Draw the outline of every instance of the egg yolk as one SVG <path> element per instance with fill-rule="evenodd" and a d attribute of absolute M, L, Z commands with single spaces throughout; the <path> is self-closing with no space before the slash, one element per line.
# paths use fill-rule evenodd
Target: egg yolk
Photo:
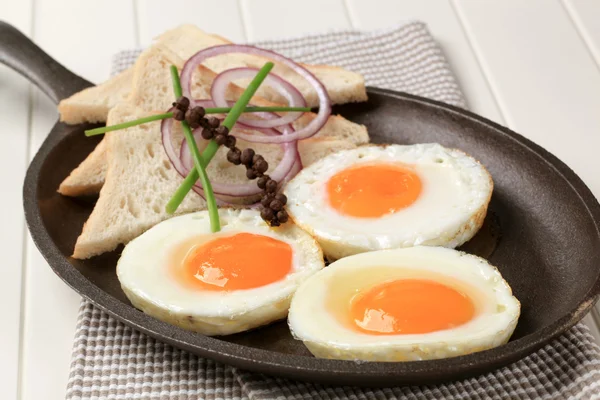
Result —
<path fill-rule="evenodd" d="M 241 233 L 230 236 L 221 237 L 191 248 L 183 260 L 183 267 L 179 272 L 188 283 L 205 290 L 239 290 L 260 287 L 283 279 L 292 270 L 292 248 L 288 243 L 266 236 L 247 233 Z"/>
<path fill-rule="evenodd" d="M 475 313 L 475 308 L 471 299 L 464 294 L 450 287 L 435 281 L 415 279 L 405 279 L 383 283 L 355 296 L 351 303 L 350 311 L 352 319 L 358 331 L 370 334 L 420 334 L 449 329 L 463 324 L 472 319 Z"/>
<path fill-rule="evenodd" d="M 329 179 L 327 186 L 327 192 L 331 206 L 339 212 L 349 216 L 367 218 L 380 217 L 397 211 L 411 205 L 419 197 L 422 188 L 421 181 L 415 172 L 405 166 L 390 164 L 375 164 L 349 168 L 339 172 Z"/>

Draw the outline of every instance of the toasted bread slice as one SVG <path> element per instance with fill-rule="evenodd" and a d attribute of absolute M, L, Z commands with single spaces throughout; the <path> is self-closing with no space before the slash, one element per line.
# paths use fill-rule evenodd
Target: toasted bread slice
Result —
<path fill-rule="evenodd" d="M 106 180 L 94 209 L 85 225 L 75 247 L 73 257 L 83 259 L 92 257 L 114 249 L 120 244 L 125 244 L 156 224 L 170 217 L 165 210 L 166 203 L 182 181 L 181 176 L 174 170 L 163 149 L 160 132 L 160 122 L 153 122 L 142 126 L 137 126 L 122 131 L 108 133 L 106 139 L 108 150 L 108 166 Z M 307 165 L 337 150 L 356 147 L 353 143 L 343 140 L 322 138 L 302 141 L 299 147 L 302 161 Z M 244 168 L 233 165 L 226 160 L 226 149 L 221 148 L 208 168 L 208 174 L 214 182 L 248 183 Z M 145 114 L 130 104 L 122 103 L 111 110 L 109 118 L 116 123 L 141 117 Z M 269 144 L 252 144 L 252 148 L 265 157 L 271 167 L 275 166 L 282 156 L 281 146 Z M 179 214 L 203 209 L 207 206 L 202 198 L 191 191 L 178 209 Z M 180 145 L 182 133 L 175 129 L 176 146 Z M 239 140 L 238 147 L 244 148 L 250 144 Z"/>
<path fill-rule="evenodd" d="M 142 53 L 136 62 L 136 67 L 131 92 L 127 101 L 141 112 L 149 112 L 153 110 L 164 110 L 170 107 L 173 97 L 169 69 L 169 65 L 175 65 L 181 68 L 184 61 L 171 51 L 157 47 L 153 47 Z M 61 184 L 58 190 L 61 194 L 69 196 L 78 196 L 98 193 L 104 181 L 107 168 L 106 155 L 107 147 L 103 140 L 96 148 Z M 315 138 L 324 138 L 343 139 L 355 145 L 368 143 L 369 137 L 365 127 L 351 122 L 339 116 L 331 116 L 325 126 L 316 134 Z M 201 66 L 194 76 L 192 93 L 195 98 L 209 98 L 210 87 L 216 74 L 209 69 Z M 316 115 L 311 113 L 307 113 L 294 123 L 295 128 L 306 126 Z M 231 85 L 227 97 L 234 100 L 241 95 L 242 89 L 235 85 Z M 259 105 L 272 105 L 274 104 L 255 95 L 253 103 Z M 112 125 L 118 123 L 109 119 L 108 124 Z"/>
<path fill-rule="evenodd" d="M 98 194 L 104 183 L 108 166 L 106 154 L 107 152 L 106 140 L 104 138 L 78 167 L 73 170 L 63 181 L 58 188 L 58 192 L 63 195 L 74 197 Z"/>
<path fill-rule="evenodd" d="M 85 122 L 105 122 L 109 110 L 128 96 L 131 90 L 133 71 L 133 67 L 99 85 L 85 90 L 61 101 L 58 106 L 61 121 L 73 124 Z M 338 104 L 367 100 L 366 90 L 363 77 L 359 74 L 348 71 L 338 67 L 304 65 L 307 69 L 320 79 L 325 86 L 333 103 Z M 155 45 L 171 52 L 184 60 L 202 49 L 216 45 L 229 44 L 227 40 L 218 36 L 208 34 L 193 25 L 184 25 L 164 33 L 156 39 Z M 217 73 L 223 70 L 239 66 L 261 67 L 267 59 L 243 54 L 231 54 L 217 57 L 207 60 L 205 65 Z M 319 105 L 315 90 L 305 80 L 288 68 L 281 65 L 276 65 L 273 72 L 292 83 L 302 92 L 310 106 Z M 278 93 L 268 87 L 261 87 L 258 94 L 269 101 L 281 103 L 282 99 Z"/>
<path fill-rule="evenodd" d="M 117 132 L 107 133 L 105 140 L 110 154 L 105 183 L 101 189 L 99 198 L 75 246 L 73 258 L 88 258 L 116 248 L 119 243 L 125 243 L 167 217 L 164 209 L 169 196 L 181 184 L 181 179 L 172 166 L 162 148 L 160 136 L 160 122 L 158 121 Z M 110 111 L 109 120 L 118 123 L 141 117 L 146 114 L 127 103 L 121 103 Z M 205 207 L 205 203 L 198 195 L 188 195 L 179 209 L 181 213 Z"/>
<path fill-rule="evenodd" d="M 61 121 L 73 124 L 88 122 L 92 123 L 105 122 L 109 111 L 116 104 L 126 99 L 130 95 L 133 76 L 133 68 L 129 68 L 100 85 L 91 87 L 83 90 L 59 102 L 58 109 Z"/>

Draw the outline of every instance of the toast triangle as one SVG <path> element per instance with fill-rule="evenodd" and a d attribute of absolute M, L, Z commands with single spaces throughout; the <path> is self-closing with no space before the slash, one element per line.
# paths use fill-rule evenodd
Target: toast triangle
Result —
<path fill-rule="evenodd" d="M 160 120 L 122 130 L 107 133 L 102 144 L 107 167 L 105 181 L 94 209 L 77 241 L 73 254 L 74 258 L 88 258 L 114 249 L 120 244 L 125 244 L 159 222 L 170 217 L 165 210 L 166 203 L 182 181 L 182 177 L 174 170 L 164 151 L 160 130 Z M 151 49 L 141 55 L 132 93 L 128 101 L 120 103 L 110 110 L 108 118 L 113 125 L 155 113 L 149 109 L 153 107 L 164 107 L 168 94 L 155 99 L 156 93 L 169 92 L 171 83 L 168 65 L 179 62 L 174 55 L 161 50 Z M 344 138 L 343 131 L 337 125 L 353 124 L 340 117 L 331 117 L 331 129 L 322 129 L 318 136 L 300 142 L 299 148 L 302 161 L 307 165 L 337 150 L 356 147 L 355 143 Z M 226 160 L 226 149 L 221 148 L 207 169 L 213 182 L 246 183 L 245 169 L 231 164 Z M 271 166 L 277 165 L 283 153 L 280 145 L 266 144 L 250 144 L 239 139 L 238 148 L 251 147 L 264 156 Z M 207 206 L 201 197 L 191 191 L 178 210 L 179 214 L 203 209 Z M 198 82 L 214 77 L 214 72 L 201 68 L 194 79 Z M 182 133 L 175 129 L 175 149 L 181 145 Z M 239 88 L 232 87 L 230 95 L 239 97 Z M 306 123 L 313 116 L 305 115 L 300 123 Z M 201 83 L 197 90 L 203 90 Z"/>

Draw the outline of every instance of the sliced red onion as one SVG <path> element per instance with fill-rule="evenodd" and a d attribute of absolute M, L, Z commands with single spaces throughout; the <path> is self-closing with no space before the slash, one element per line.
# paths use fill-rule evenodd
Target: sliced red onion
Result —
<path fill-rule="evenodd" d="M 296 161 L 288 173 L 283 179 L 281 182 L 279 182 L 281 188 L 283 186 L 298 174 L 303 168 L 303 167 L 298 147 L 298 142 L 294 142 L 295 149 L 296 153 Z"/>
<path fill-rule="evenodd" d="M 292 168 L 296 163 L 298 153 L 296 149 L 295 143 L 284 143 L 283 146 L 284 153 L 282 159 L 277 165 L 269 174 L 272 179 L 278 182 L 282 181 L 289 173 Z M 213 183 L 213 190 L 217 193 L 236 197 L 256 195 L 261 193 L 261 189 L 256 185 L 256 181 L 248 181 L 248 183 L 242 184 L 227 184 Z M 289 134 L 294 131 L 286 130 L 283 135 Z M 265 137 L 262 135 L 248 135 L 252 137 Z M 280 137 L 280 135 L 268 135 L 273 138 Z M 233 136 L 237 136 L 235 132 Z"/>
<path fill-rule="evenodd" d="M 186 176 L 185 171 L 186 170 L 181 161 L 179 155 L 176 151 L 173 145 L 172 135 L 173 118 L 167 118 L 162 120 L 161 125 L 161 135 L 163 147 L 167 156 L 177 172 L 184 177 Z M 168 112 L 171 112 L 175 109 L 171 107 Z"/>
<path fill-rule="evenodd" d="M 272 137 L 263 136 L 265 137 L 254 138 L 254 142 L 269 143 L 285 143 L 307 138 L 318 132 L 325 124 L 331 112 L 331 103 L 326 90 L 322 83 L 310 72 L 290 59 L 274 52 L 246 45 L 222 45 L 208 48 L 200 51 L 191 57 L 185 64 L 181 74 L 181 81 L 183 93 L 186 97 L 190 98 L 191 90 L 192 76 L 197 67 L 208 58 L 224 54 L 235 53 L 241 53 L 264 57 L 268 58 L 287 66 L 307 80 L 315 90 L 319 98 L 319 109 L 316 117 L 309 124 L 291 134 Z M 240 139 L 249 140 L 244 134 L 237 135 Z M 221 91 L 226 88 L 220 88 Z"/>
<path fill-rule="evenodd" d="M 234 68 L 222 72 L 215 78 L 211 87 L 211 96 L 214 102 L 217 107 L 226 107 L 230 104 L 227 100 L 225 95 L 229 84 L 236 80 L 244 78 L 253 78 L 260 69 L 254 68 Z M 276 75 L 271 73 L 265 77 L 264 83 L 276 89 L 280 94 L 286 98 L 290 107 L 306 107 L 306 102 L 302 94 L 293 85 Z M 238 120 L 248 126 L 260 128 L 270 128 L 288 124 L 300 118 L 303 112 L 289 112 L 284 116 L 277 116 L 272 119 L 257 119 L 242 115 Z M 256 116 L 263 117 L 264 113 L 252 113 Z"/>
<path fill-rule="evenodd" d="M 173 118 L 162 120 L 161 129 L 163 146 L 168 157 L 177 172 L 183 177 L 187 176 L 191 168 L 187 168 L 184 164 L 183 157 L 181 158 L 177 157 L 173 146 L 172 133 Z M 238 206 L 238 205 L 230 203 L 221 198 L 216 193 L 215 195 L 216 202 L 218 206 Z M 196 184 L 192 188 L 193 191 L 199 195 L 202 199 L 206 200 L 203 190 L 201 185 Z M 186 163 L 190 161 L 192 166 L 194 164 L 188 149 L 187 153 L 189 156 L 189 161 L 185 161 Z M 197 138 L 199 132 L 193 135 Z M 184 137 L 184 144 L 187 144 Z M 183 146 L 180 152 L 182 152 Z"/>
<path fill-rule="evenodd" d="M 193 168 L 193 159 L 187 143 L 187 139 L 184 138 L 181 145 L 179 156 L 183 166 L 189 171 Z M 200 152 L 202 152 L 207 145 L 208 141 L 202 138 L 201 134 L 202 132 L 202 128 L 194 130 L 193 135 L 198 146 Z"/>
<path fill-rule="evenodd" d="M 172 130 L 173 122 L 173 118 L 163 119 L 161 124 L 162 140 L 165 151 L 169 159 L 178 173 L 183 177 L 187 176 L 191 168 L 187 168 L 180 156 L 175 150 L 173 146 L 173 134 Z M 213 190 L 215 194 L 234 197 L 245 197 L 259 194 L 261 191 L 253 180 L 243 184 L 235 184 L 213 183 Z M 284 152 L 283 158 L 270 174 L 271 178 L 279 182 L 283 180 L 296 163 L 298 153 L 296 149 L 295 143 L 283 143 Z M 268 137 L 276 138 L 280 136 L 278 132 L 271 129 L 263 128 L 260 130 L 269 132 Z M 290 126 L 283 131 L 283 136 L 287 135 L 294 131 Z M 202 189 L 201 183 L 199 180 L 194 187 Z M 263 135 L 248 135 L 252 137 L 260 137 Z"/>

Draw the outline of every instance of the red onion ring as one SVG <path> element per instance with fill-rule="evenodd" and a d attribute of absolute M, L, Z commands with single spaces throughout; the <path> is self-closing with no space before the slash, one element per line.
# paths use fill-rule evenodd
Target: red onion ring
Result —
<path fill-rule="evenodd" d="M 174 119 L 172 118 L 166 118 L 161 121 L 161 136 L 163 147 L 167 156 L 177 172 L 184 177 L 186 176 L 184 173 L 185 169 L 173 145 L 172 134 L 172 127 Z M 174 106 L 167 111 L 171 113 L 174 109 Z"/>
<path fill-rule="evenodd" d="M 303 168 L 303 166 L 300 155 L 298 147 L 298 142 L 294 142 L 297 159 L 295 163 L 292 167 L 288 173 L 283 179 L 281 182 L 279 182 L 281 188 L 283 186 L 299 173 Z"/>
<path fill-rule="evenodd" d="M 177 172 L 183 177 L 187 176 L 190 170 L 185 165 L 180 157 L 181 153 L 177 154 L 173 146 L 173 137 L 172 128 L 174 119 L 170 118 L 162 120 L 161 125 L 162 141 L 165 152 Z M 260 194 L 261 190 L 252 180 L 244 184 L 235 184 L 213 183 L 213 190 L 215 194 L 234 197 L 243 197 L 256 195 Z M 290 143 L 283 143 L 284 151 L 283 157 L 273 171 L 269 174 L 271 178 L 279 182 L 285 178 L 296 163 L 298 153 L 294 142 Z M 278 137 L 282 136 L 276 131 L 271 129 L 263 128 L 260 131 L 270 131 L 269 137 Z M 294 129 L 289 126 L 284 129 L 283 136 L 289 135 Z M 199 180 L 194 186 L 202 190 L 201 183 Z M 248 134 L 249 137 L 262 137 L 262 135 L 256 135 Z M 197 131 L 193 134 L 196 138 Z"/>
<path fill-rule="evenodd" d="M 189 172 L 193 167 L 193 159 L 187 143 L 187 139 L 184 138 L 181 145 L 179 156 L 181 162 L 184 168 L 186 168 Z M 202 130 L 201 128 L 194 131 L 193 135 L 198 146 L 200 152 L 202 152 L 209 142 L 202 138 L 201 134 Z"/>
<path fill-rule="evenodd" d="M 293 132 L 294 130 L 291 124 L 287 124 L 281 127 L 273 129 L 248 126 L 238 120 L 235 126 L 243 129 L 247 128 L 254 131 L 258 131 L 270 136 L 281 135 L 284 127 Z M 282 186 L 294 177 L 303 168 L 297 142 L 293 142 L 296 152 L 296 161 L 292 166 L 288 172 L 283 178 L 279 185 Z M 184 137 L 180 151 L 180 159 L 183 165 L 187 169 L 186 176 L 193 166 L 193 160 L 185 139 Z M 200 106 L 206 108 L 215 107 L 215 103 L 211 100 L 205 99 L 199 100 L 191 100 L 192 106 Z M 277 114 L 269 112 L 254 113 L 266 120 L 273 120 L 279 118 Z M 198 143 L 208 143 L 204 139 L 200 140 L 202 128 L 197 128 L 193 133 Z M 197 193 L 204 199 L 202 187 L 197 183 L 193 189 Z M 222 199 L 218 199 L 225 205 L 230 206 L 236 206 L 239 204 L 229 203 Z M 234 128 L 231 134 L 237 137 L 241 131 Z M 236 102 L 228 101 L 226 107 L 231 107 Z M 246 135 L 249 139 L 258 136 L 250 134 Z M 221 195 L 215 193 L 215 198 Z M 245 140 L 251 142 L 253 140 Z"/>
<path fill-rule="evenodd" d="M 331 112 L 331 103 L 326 90 L 322 83 L 310 72 L 290 59 L 274 52 L 246 45 L 221 45 L 208 48 L 200 51 L 191 57 L 185 64 L 181 73 L 181 82 L 184 96 L 190 98 L 191 91 L 192 75 L 198 66 L 208 58 L 224 54 L 235 53 L 241 53 L 254 55 L 268 58 L 287 66 L 307 80 L 315 90 L 319 99 L 319 109 L 316 117 L 311 122 L 301 129 L 290 134 L 272 137 L 268 136 L 254 138 L 254 142 L 269 143 L 285 143 L 307 138 L 315 134 L 324 126 Z M 248 140 L 244 134 L 237 136 L 241 139 Z"/>
<path fill-rule="evenodd" d="M 222 72 L 215 78 L 211 87 L 211 96 L 213 101 L 217 107 L 227 107 L 230 103 L 225 99 L 225 94 L 230 83 L 238 79 L 252 77 L 260 70 L 255 68 L 234 68 Z M 276 75 L 271 73 L 265 77 L 264 82 L 277 90 L 280 94 L 286 98 L 290 107 L 306 107 L 306 102 L 303 95 L 293 85 Z M 260 128 L 270 128 L 288 124 L 300 118 L 303 112 L 289 112 L 284 116 L 280 116 L 275 114 L 276 118 L 270 119 L 254 119 L 243 115 L 237 120 L 248 126 Z M 264 113 L 255 113 L 253 114 L 262 117 Z"/>
<path fill-rule="evenodd" d="M 208 99 L 195 99 L 189 98 L 190 100 L 190 107 L 199 106 L 205 108 L 210 108 L 215 107 L 215 105 L 213 101 Z"/>

